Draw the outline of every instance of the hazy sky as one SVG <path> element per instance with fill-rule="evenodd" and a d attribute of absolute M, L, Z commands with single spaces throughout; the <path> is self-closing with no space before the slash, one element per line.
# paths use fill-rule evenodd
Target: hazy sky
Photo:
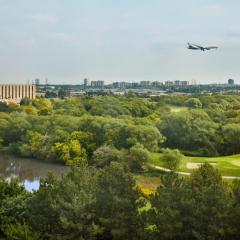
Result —
<path fill-rule="evenodd" d="M 233 0 L 99 0 L 0 0 L 0 83 L 24 83 L 28 80 L 39 78 L 44 82 L 47 77 L 50 83 L 81 83 L 84 77 L 94 80 L 102 79 L 109 82 L 116 81 L 127 81 L 156 80 L 160 81 L 180 79 L 205 83 L 210 82 L 225 82 L 228 78 L 232 78 L 240 82 L 240 1 Z M 187 42 L 205 45 L 218 45 L 220 49 L 206 52 L 192 51 L 186 49 Z"/>

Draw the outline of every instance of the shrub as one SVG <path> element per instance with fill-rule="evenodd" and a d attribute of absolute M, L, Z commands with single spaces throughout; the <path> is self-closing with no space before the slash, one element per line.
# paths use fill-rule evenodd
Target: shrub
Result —
<path fill-rule="evenodd" d="M 178 149 L 173 150 L 169 149 L 165 149 L 162 156 L 162 160 L 164 161 L 164 166 L 169 169 L 174 170 L 176 170 L 179 166 L 183 155 L 181 153 Z"/>

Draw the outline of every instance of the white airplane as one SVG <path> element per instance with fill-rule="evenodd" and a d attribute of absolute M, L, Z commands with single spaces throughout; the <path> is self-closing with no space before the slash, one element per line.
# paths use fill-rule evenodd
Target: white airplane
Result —
<path fill-rule="evenodd" d="M 209 46 L 205 47 L 194 44 L 191 44 L 189 42 L 187 48 L 191 50 L 201 50 L 202 51 L 214 49 L 218 49 L 218 47 L 216 46 Z"/>

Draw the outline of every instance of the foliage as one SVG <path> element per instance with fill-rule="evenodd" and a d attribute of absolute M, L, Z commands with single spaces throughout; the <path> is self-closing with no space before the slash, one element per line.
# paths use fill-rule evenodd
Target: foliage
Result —
<path fill-rule="evenodd" d="M 96 176 L 93 170 L 83 165 L 79 165 L 79 167 L 75 167 L 68 175 L 59 180 L 50 175 L 47 179 L 42 181 L 40 187 L 39 191 L 35 194 L 33 198 L 29 199 L 27 217 L 28 215 L 28 221 L 35 230 L 39 232 L 42 238 L 46 239 L 94 239 L 94 235 L 98 234 L 101 230 L 97 223 L 95 223 L 95 215 L 93 206 L 96 201 L 95 197 L 96 185 Z"/>
<path fill-rule="evenodd" d="M 240 152 L 240 125 L 236 123 L 232 123 L 224 125 L 222 130 L 224 141 L 223 147 L 227 155 L 228 154 L 236 154 Z"/>
<path fill-rule="evenodd" d="M 22 106 L 26 106 L 30 105 L 30 101 L 31 102 L 29 98 L 25 97 L 21 99 L 20 104 Z"/>
<path fill-rule="evenodd" d="M 217 155 L 218 147 L 220 143 L 220 137 L 217 130 L 218 125 L 211 120 L 207 113 L 201 110 L 193 110 L 189 112 L 179 113 L 171 113 L 163 117 L 160 123 L 159 128 L 162 133 L 166 138 L 165 145 L 166 147 L 182 149 L 183 150 L 200 151 L 201 155 L 208 156 Z"/>
<path fill-rule="evenodd" d="M 124 96 L 103 96 L 93 97 L 85 96 L 77 98 L 53 99 L 39 98 L 34 100 L 22 99 L 23 106 L 1 103 L 0 110 L 0 136 L 2 148 L 7 149 L 17 155 L 57 161 L 56 156 L 50 152 L 57 143 L 59 148 L 70 148 L 63 145 L 68 145 L 72 140 L 76 140 L 86 150 L 88 161 L 91 162 L 93 152 L 98 148 L 104 145 L 111 146 L 120 151 L 128 151 L 137 144 L 142 144 L 147 151 L 158 152 L 163 148 L 178 149 L 187 154 L 194 154 L 198 156 L 214 156 L 240 153 L 239 141 L 240 99 L 239 95 L 214 95 L 170 96 L 146 98 L 131 95 Z"/>
<path fill-rule="evenodd" d="M 17 222 L 18 223 L 12 224 L 11 224 L 4 226 L 4 234 L 7 240 L 38 240 L 40 239 L 37 233 L 33 232 L 28 225 Z"/>
<path fill-rule="evenodd" d="M 106 166 L 110 165 L 110 163 L 115 161 L 117 162 L 121 160 L 121 152 L 114 148 L 106 145 L 105 145 L 103 146 L 102 146 L 95 151 L 94 152 L 92 157 L 92 161 L 95 166 L 102 168 Z"/>
<path fill-rule="evenodd" d="M 53 107 L 51 101 L 47 99 L 39 98 L 34 100 L 33 99 L 32 104 L 35 108 L 36 107 L 40 115 L 47 115 L 51 113 Z"/>
<path fill-rule="evenodd" d="M 67 165 L 71 165 L 75 163 L 81 162 L 86 160 L 87 156 L 85 149 L 81 147 L 80 143 L 76 140 L 70 140 L 69 142 L 57 143 L 56 143 L 52 146 L 51 153 L 51 154 L 53 158 L 66 164 Z"/>
<path fill-rule="evenodd" d="M 125 159 L 126 157 L 127 164 L 129 167 L 131 171 L 136 172 L 143 170 L 143 166 L 150 162 L 150 154 L 147 149 L 145 149 L 143 145 L 139 144 L 136 144 L 136 145 L 131 148 L 130 149 L 128 154 L 127 152 Z"/>
<path fill-rule="evenodd" d="M 32 193 L 27 193 L 18 181 L 12 179 L 9 183 L 4 178 L 0 182 L 0 237 L 6 239 L 111 239 L 115 240 L 126 239 L 138 239 L 143 240 L 150 239 L 212 239 L 238 239 L 239 235 L 240 197 L 240 182 L 236 180 L 232 185 L 224 183 L 218 171 L 208 164 L 203 165 L 189 178 L 181 178 L 173 172 L 160 176 L 161 183 L 155 192 L 146 198 L 137 187 L 134 179 L 125 166 L 117 162 L 112 162 L 100 170 L 87 166 L 83 161 L 72 167 L 71 172 L 60 178 L 56 178 L 50 173 L 46 179 L 42 179 L 39 190 Z"/>
<path fill-rule="evenodd" d="M 230 231 L 232 234 L 232 229 L 229 224 L 228 217 L 228 212 L 231 207 L 231 196 L 218 174 L 210 165 L 204 165 L 188 180 L 180 179 L 177 175 L 173 174 L 167 175 L 162 179 L 162 184 L 157 190 L 156 194 L 151 197 L 151 202 L 152 208 L 149 212 L 150 223 L 154 224 L 155 227 L 153 232 L 151 233 L 155 239 L 231 239 L 228 238 Z M 199 178 L 201 182 L 197 182 Z"/>
<path fill-rule="evenodd" d="M 240 205 L 240 184 L 238 180 L 228 185 L 223 181 L 219 172 L 210 165 L 204 164 L 188 178 L 181 178 L 173 173 L 157 176 L 157 183 L 161 182 L 156 192 L 151 191 L 149 196 L 144 196 L 137 186 L 131 172 L 143 171 L 150 159 L 150 154 L 156 156 L 157 160 L 165 162 L 165 167 L 175 170 L 182 160 L 184 164 L 194 160 L 199 163 L 212 161 L 233 171 L 231 166 L 226 164 L 227 159 L 232 164 L 239 164 L 235 156 L 210 158 L 206 160 L 203 156 L 214 156 L 240 153 L 240 96 L 235 94 L 222 95 L 165 96 L 158 98 L 146 98 L 138 97 L 130 93 L 125 96 L 91 97 L 86 96 L 78 98 L 22 100 L 22 106 L 0 103 L 0 143 L 2 148 L 21 156 L 55 161 L 72 166 L 71 172 L 65 176 L 57 178 L 50 174 L 47 178 L 41 180 L 40 189 L 29 194 L 18 181 L 13 179 L 0 181 L 0 239 L 111 239 L 115 240 L 122 239 L 167 239 L 239 239 Z M 182 156 L 178 150 L 163 150 L 163 147 L 175 149 L 201 156 L 196 158 Z M 62 98 L 66 97 L 67 89 L 63 90 Z"/>
<path fill-rule="evenodd" d="M 141 200 L 141 192 L 135 186 L 135 182 L 129 172 L 128 173 L 121 164 L 114 162 L 107 166 L 100 175 L 98 180 L 97 197 L 96 207 L 97 211 L 97 215 L 99 218 L 100 224 L 103 228 L 102 235 L 100 239 L 112 239 L 116 240 L 127 239 L 131 239 L 136 240 L 140 238 L 142 234 L 142 230 L 144 225 L 140 218 L 138 209 L 143 206 L 143 202 Z"/>
<path fill-rule="evenodd" d="M 163 152 L 163 153 L 162 157 L 161 157 L 164 162 L 164 167 L 168 168 L 166 169 L 177 170 L 180 164 L 182 157 L 183 157 L 180 151 L 176 149 L 175 150 L 165 149 Z"/>
<path fill-rule="evenodd" d="M 186 105 L 189 107 L 194 108 L 202 108 L 202 104 L 200 100 L 197 98 L 190 98 L 186 101 Z"/>
<path fill-rule="evenodd" d="M 82 164 L 75 166 L 68 175 L 59 180 L 50 175 L 47 179 L 41 182 L 40 188 L 28 202 L 27 218 L 28 222 L 34 230 L 40 233 L 41 238 L 56 239 L 126 239 L 129 237 L 132 239 L 138 239 L 137 237 L 141 231 L 141 223 L 138 208 L 142 204 L 138 200 L 141 195 L 138 189 L 135 189 L 135 183 L 131 175 L 119 164 L 115 163 L 110 165 L 98 174 L 94 169 Z"/>
<path fill-rule="evenodd" d="M 12 226 L 17 224 L 18 225 L 24 224 L 23 219 L 24 212 L 26 208 L 25 203 L 26 199 L 30 196 L 29 192 L 28 194 L 22 185 L 21 186 L 18 180 L 11 179 L 8 182 L 5 178 L 1 178 L 0 183 L 0 237 L 6 234 L 9 238 L 9 239 L 13 239 L 15 238 L 10 238 L 10 235 L 13 234 L 12 230 Z M 15 234 L 18 234 L 16 233 L 23 230 L 17 229 L 16 228 Z"/>

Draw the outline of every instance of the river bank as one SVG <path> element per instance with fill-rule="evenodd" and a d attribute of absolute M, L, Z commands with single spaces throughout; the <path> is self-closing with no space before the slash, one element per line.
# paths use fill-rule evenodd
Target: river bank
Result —
<path fill-rule="evenodd" d="M 45 178 L 48 174 L 50 172 L 57 176 L 61 176 L 63 174 L 68 172 L 70 168 L 66 166 L 57 164 L 55 163 L 51 163 L 30 158 L 21 158 L 11 155 L 3 153 L 0 153 L 0 177 L 5 177 L 9 179 L 12 177 L 17 178 L 21 181 L 27 190 L 30 191 L 37 190 L 39 187 L 39 183 L 41 178 Z"/>

